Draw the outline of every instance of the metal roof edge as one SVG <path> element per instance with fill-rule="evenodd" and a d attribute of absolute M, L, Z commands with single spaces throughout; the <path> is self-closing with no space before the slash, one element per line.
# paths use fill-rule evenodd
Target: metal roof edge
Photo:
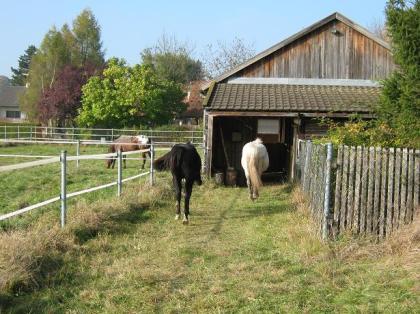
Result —
<path fill-rule="evenodd" d="M 281 85 L 307 85 L 340 86 L 351 86 L 374 87 L 381 87 L 381 84 L 379 82 L 371 80 L 347 79 L 324 79 L 302 78 L 236 78 L 228 81 L 226 84 L 258 84 Z"/>

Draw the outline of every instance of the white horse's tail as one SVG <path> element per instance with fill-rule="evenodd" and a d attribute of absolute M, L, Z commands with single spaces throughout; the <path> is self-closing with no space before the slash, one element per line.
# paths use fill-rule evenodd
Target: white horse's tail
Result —
<path fill-rule="evenodd" d="M 259 189 L 262 185 L 262 182 L 257 168 L 258 160 L 254 157 L 256 157 L 255 154 L 253 154 L 249 157 L 248 162 L 248 167 L 249 177 L 253 188 L 257 194 Z"/>

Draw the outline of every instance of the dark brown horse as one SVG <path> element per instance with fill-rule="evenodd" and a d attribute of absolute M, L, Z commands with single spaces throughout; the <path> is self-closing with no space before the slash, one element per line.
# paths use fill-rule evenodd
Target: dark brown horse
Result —
<path fill-rule="evenodd" d="M 160 171 L 168 169 L 171 171 L 173 179 L 173 184 L 175 189 L 177 202 L 176 209 L 176 215 L 175 219 L 179 219 L 182 183 L 182 179 L 185 179 L 185 198 L 183 224 L 188 224 L 189 208 L 189 203 L 192 192 L 193 183 L 195 182 L 199 185 L 202 185 L 201 174 L 201 160 L 199 155 L 195 148 L 190 142 L 186 144 L 177 144 L 172 147 L 171 151 L 158 159 L 154 163 L 154 167 Z"/>
<path fill-rule="evenodd" d="M 121 152 L 125 152 L 139 150 L 149 149 L 151 143 L 149 138 L 145 136 L 141 135 L 137 136 L 127 136 L 123 135 L 118 138 L 114 140 L 112 145 L 110 145 L 109 150 L 110 153 L 115 153 L 121 150 Z M 112 157 L 107 160 L 107 168 L 114 168 L 115 162 L 116 157 Z M 144 169 L 146 161 L 146 156 L 149 155 L 150 160 L 150 151 L 142 152 L 141 154 L 143 160 L 142 169 Z M 126 159 L 123 155 L 124 168 L 126 168 Z"/>

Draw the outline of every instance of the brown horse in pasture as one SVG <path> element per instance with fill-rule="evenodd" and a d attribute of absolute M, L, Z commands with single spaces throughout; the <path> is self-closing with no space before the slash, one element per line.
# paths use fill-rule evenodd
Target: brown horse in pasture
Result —
<path fill-rule="evenodd" d="M 114 140 L 112 145 L 110 145 L 109 150 L 110 153 L 115 153 L 121 150 L 121 152 L 125 152 L 139 150 L 149 149 L 151 142 L 149 138 L 143 135 L 135 136 L 127 136 L 123 135 L 118 138 Z M 112 157 L 107 160 L 107 168 L 114 168 L 115 162 L 116 157 Z M 142 152 L 141 154 L 143 160 L 142 169 L 144 169 L 147 155 L 151 156 L 150 151 Z M 126 161 L 125 156 L 123 156 L 124 168 L 126 168 Z"/>

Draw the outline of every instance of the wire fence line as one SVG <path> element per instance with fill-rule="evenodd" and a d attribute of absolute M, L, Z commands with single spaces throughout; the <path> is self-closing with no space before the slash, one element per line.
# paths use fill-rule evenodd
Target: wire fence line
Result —
<path fill-rule="evenodd" d="M 66 223 L 67 209 L 67 199 L 84 194 L 111 187 L 117 185 L 117 196 L 121 196 L 123 183 L 132 180 L 149 175 L 149 184 L 154 185 L 154 170 L 153 163 L 155 156 L 155 148 L 152 143 L 149 149 L 147 149 L 125 152 L 119 151 L 115 153 L 88 155 L 68 156 L 66 151 L 62 151 L 59 157 L 48 158 L 49 156 L 45 159 L 5 166 L 0 167 L 0 172 L 11 171 L 21 169 L 28 168 L 59 162 L 61 166 L 60 191 L 60 196 L 49 199 L 39 203 L 28 206 L 12 212 L 0 215 L 0 221 L 14 217 L 38 208 L 46 206 L 57 201 L 60 201 L 60 218 L 61 226 L 64 227 Z M 109 159 L 110 158 L 117 158 L 117 177 L 116 181 L 78 191 L 67 193 L 67 165 L 68 161 L 90 160 L 105 159 Z M 122 179 L 122 160 L 128 155 L 144 153 L 145 152 L 150 152 L 150 168 L 149 170 L 127 178 Z M 26 155 L 10 155 L 8 156 L 18 156 L 24 158 L 34 156 Z M 38 154 L 35 158 L 42 158 Z M 7 155 L 3 154 L 0 157 L 6 157 Z M 160 148 L 159 150 L 168 150 Z"/>

